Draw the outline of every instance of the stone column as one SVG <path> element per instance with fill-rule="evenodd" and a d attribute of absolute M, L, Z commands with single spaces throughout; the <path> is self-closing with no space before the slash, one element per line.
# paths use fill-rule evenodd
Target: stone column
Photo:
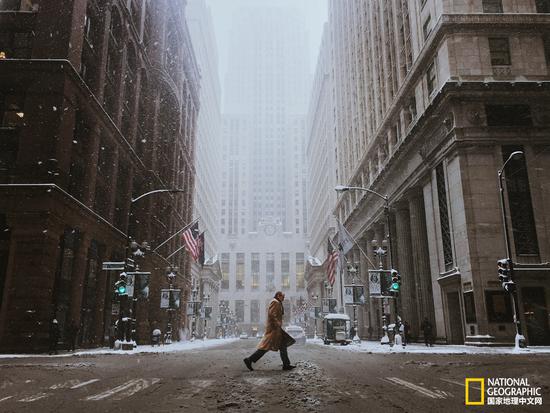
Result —
<path fill-rule="evenodd" d="M 396 213 L 396 227 L 397 253 L 397 269 L 401 275 L 402 279 L 401 291 L 399 298 L 401 306 L 401 317 L 403 321 L 407 321 L 411 325 L 410 336 L 418 336 L 418 317 L 415 276 L 414 269 L 413 251 L 412 247 L 410 217 L 407 205 L 398 205 Z"/>
<path fill-rule="evenodd" d="M 411 238 L 413 250 L 413 258 L 414 272 L 416 276 L 416 286 L 418 317 L 417 318 L 418 323 L 421 323 L 424 317 L 428 317 L 430 322 L 435 326 L 435 319 L 433 297 L 427 237 L 423 193 L 419 190 L 414 192 L 409 200 Z M 420 325 L 417 325 L 418 331 L 420 331 Z"/>

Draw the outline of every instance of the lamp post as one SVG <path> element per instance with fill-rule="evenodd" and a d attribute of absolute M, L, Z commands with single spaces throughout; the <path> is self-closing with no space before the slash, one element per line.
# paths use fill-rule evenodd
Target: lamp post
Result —
<path fill-rule="evenodd" d="M 349 264 L 347 268 L 348 274 L 351 278 L 352 286 L 352 295 L 353 299 L 352 303 L 353 309 L 353 315 L 354 335 L 352 338 L 353 342 L 360 343 L 360 339 L 357 332 L 358 328 L 357 315 L 357 304 L 355 298 L 356 279 L 359 265 L 357 264 Z"/>
<path fill-rule="evenodd" d="M 207 337 L 207 318 L 206 309 L 210 299 L 210 295 L 208 294 L 203 294 L 203 299 L 204 319 L 203 335 L 203 339 L 204 341 Z"/>
<path fill-rule="evenodd" d="M 124 266 L 123 274 L 127 274 L 130 270 L 129 261 L 129 252 L 131 249 L 133 257 L 143 257 L 148 250 L 150 249 L 148 244 L 144 241 L 141 245 L 134 241 L 132 239 L 130 232 L 130 218 L 132 214 L 134 204 L 140 200 L 154 194 L 163 193 L 174 193 L 185 192 L 185 189 L 156 189 L 142 194 L 135 198 L 131 199 L 128 214 L 128 228 L 126 236 L 126 242 Z M 128 338 L 126 338 L 126 343 L 121 348 L 130 350 L 137 346 L 136 342 L 137 324 L 137 302 L 138 298 L 136 294 L 133 295 L 132 302 L 131 321 L 132 343 L 128 342 Z"/>
<path fill-rule="evenodd" d="M 313 293 L 312 294 L 312 299 L 313 299 L 315 304 L 314 309 L 314 339 L 315 341 L 318 337 L 317 336 L 317 310 L 318 306 L 317 305 L 319 296 L 317 294 Z"/>
<path fill-rule="evenodd" d="M 380 270 L 384 269 L 383 268 L 383 258 L 387 253 L 387 241 L 385 240 L 382 241 L 382 246 L 378 245 L 378 240 L 374 239 L 370 242 L 374 253 L 378 258 L 378 265 Z M 382 303 L 382 309 L 383 307 L 382 315 L 382 323 L 383 335 L 380 342 L 382 344 L 390 344 L 390 340 L 388 334 L 387 315 L 386 317 L 385 309 L 388 303 L 388 298 L 384 297 Z"/>
<path fill-rule="evenodd" d="M 366 192 L 371 193 L 382 199 L 384 202 L 384 212 L 387 229 L 386 237 L 388 244 L 388 254 L 390 267 L 393 268 L 392 244 L 391 229 L 390 223 L 389 206 L 389 199 L 388 195 L 383 195 L 377 192 L 367 188 L 359 187 L 353 187 L 349 186 L 337 185 L 334 189 L 338 192 L 345 192 L 351 190 L 357 190 Z"/>
<path fill-rule="evenodd" d="M 169 285 L 169 305 L 167 310 L 168 314 L 168 320 L 166 334 L 165 344 L 172 344 L 172 323 L 173 313 L 176 309 L 174 303 L 173 293 L 174 291 L 174 282 L 177 276 L 179 268 L 175 266 L 170 266 L 166 268 L 166 275 Z"/>
<path fill-rule="evenodd" d="M 198 289 L 194 282 L 191 291 L 191 302 L 192 306 L 191 323 L 191 341 L 194 341 L 196 337 L 196 321 L 197 305 Z"/>
<path fill-rule="evenodd" d="M 504 239 L 505 243 L 510 280 L 514 282 L 514 264 L 512 259 L 512 255 L 506 215 L 506 208 L 503 185 L 503 176 L 507 165 L 511 160 L 520 158 L 524 156 L 523 151 L 514 151 L 509 156 L 502 166 L 498 171 L 498 175 L 500 198 L 501 214 L 503 226 Z M 516 331 L 515 340 L 515 349 L 525 348 L 526 346 L 525 338 L 522 332 L 521 322 L 519 316 L 519 305 L 516 286 L 514 285 L 510 293 L 512 299 L 514 314 L 514 322 Z"/>

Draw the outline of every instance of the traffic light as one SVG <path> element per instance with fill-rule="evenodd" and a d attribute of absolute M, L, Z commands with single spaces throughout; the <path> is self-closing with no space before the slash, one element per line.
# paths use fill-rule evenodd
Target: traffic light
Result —
<path fill-rule="evenodd" d="M 401 281 L 401 277 L 397 270 L 393 269 L 391 271 L 391 278 L 390 293 L 397 295 L 399 293 L 400 289 Z"/>
<path fill-rule="evenodd" d="M 497 261 L 498 271 L 498 276 L 503 288 L 508 292 L 513 292 L 515 289 L 515 284 L 511 277 L 512 277 L 512 273 L 513 265 L 511 259 L 501 259 Z"/>
<path fill-rule="evenodd" d="M 119 296 L 127 295 L 127 288 L 126 275 L 125 273 L 121 273 L 120 278 L 115 284 L 115 294 Z"/>

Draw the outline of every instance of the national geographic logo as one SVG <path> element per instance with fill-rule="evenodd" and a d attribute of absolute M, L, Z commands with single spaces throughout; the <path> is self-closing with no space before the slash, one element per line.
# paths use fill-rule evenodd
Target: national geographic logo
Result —
<path fill-rule="evenodd" d="M 465 405 L 477 406 L 480 405 L 542 405 L 543 401 L 541 387 L 532 386 L 529 382 L 527 378 L 465 378 Z"/>

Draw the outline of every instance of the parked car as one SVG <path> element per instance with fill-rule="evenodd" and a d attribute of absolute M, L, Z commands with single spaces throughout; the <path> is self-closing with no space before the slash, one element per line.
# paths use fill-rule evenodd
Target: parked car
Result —
<path fill-rule="evenodd" d="M 242 332 L 239 337 L 241 339 L 248 339 L 249 336 L 248 335 L 246 332 Z"/>
<path fill-rule="evenodd" d="M 306 342 L 306 336 L 303 328 L 299 326 L 294 325 L 290 325 L 285 328 L 286 332 L 296 340 L 296 344 L 305 344 Z"/>

